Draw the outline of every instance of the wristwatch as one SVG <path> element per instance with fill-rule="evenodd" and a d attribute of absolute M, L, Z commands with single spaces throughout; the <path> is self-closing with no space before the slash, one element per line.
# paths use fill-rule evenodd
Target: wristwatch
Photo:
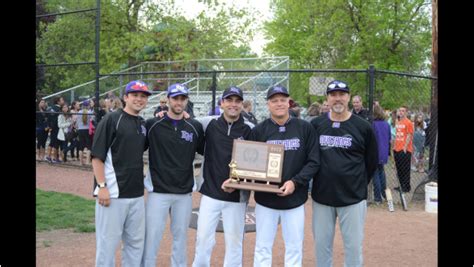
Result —
<path fill-rule="evenodd" d="M 97 183 L 99 188 L 104 188 L 108 185 L 104 182 L 102 183 Z"/>

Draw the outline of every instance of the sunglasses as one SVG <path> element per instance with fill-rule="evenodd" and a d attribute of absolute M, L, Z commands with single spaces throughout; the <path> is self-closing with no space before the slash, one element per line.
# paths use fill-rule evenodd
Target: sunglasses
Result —
<path fill-rule="evenodd" d="M 160 101 L 161 104 L 166 104 L 168 102 L 164 101 Z"/>
<path fill-rule="evenodd" d="M 171 93 L 181 92 L 184 93 L 188 93 L 187 89 L 183 86 L 178 85 L 169 92 Z"/>
<path fill-rule="evenodd" d="M 343 89 L 347 87 L 347 85 L 345 83 L 341 82 L 334 82 L 336 83 L 332 83 L 329 85 L 328 86 L 329 89 L 333 89 L 338 88 Z"/>

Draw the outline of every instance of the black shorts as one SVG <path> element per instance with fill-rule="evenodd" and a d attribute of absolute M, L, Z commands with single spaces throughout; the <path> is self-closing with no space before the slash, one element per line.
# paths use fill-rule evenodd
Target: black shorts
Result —
<path fill-rule="evenodd" d="M 37 141 L 37 149 L 44 148 L 45 148 L 48 135 L 48 132 L 44 129 L 37 129 L 36 133 Z"/>
<path fill-rule="evenodd" d="M 49 146 L 53 148 L 58 149 L 59 145 L 59 140 L 58 142 L 57 136 L 59 129 L 60 128 L 53 128 L 51 132 L 50 133 L 50 141 Z"/>
<path fill-rule="evenodd" d="M 83 151 L 85 147 L 86 148 L 89 150 L 91 149 L 91 142 L 88 129 L 79 129 L 78 132 L 78 144 L 77 148 L 79 151 Z"/>

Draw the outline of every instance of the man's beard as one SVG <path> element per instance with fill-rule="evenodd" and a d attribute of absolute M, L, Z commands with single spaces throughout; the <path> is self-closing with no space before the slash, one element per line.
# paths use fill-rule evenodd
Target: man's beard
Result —
<path fill-rule="evenodd" d="M 184 110 L 182 107 L 180 110 L 181 111 L 177 111 L 175 108 L 171 107 L 170 106 L 170 111 L 175 114 L 178 115 L 182 114 Z"/>
<path fill-rule="evenodd" d="M 331 109 L 332 109 L 332 111 L 336 113 L 341 114 L 346 110 L 345 106 L 343 104 L 337 103 L 338 104 L 334 104 Z"/>

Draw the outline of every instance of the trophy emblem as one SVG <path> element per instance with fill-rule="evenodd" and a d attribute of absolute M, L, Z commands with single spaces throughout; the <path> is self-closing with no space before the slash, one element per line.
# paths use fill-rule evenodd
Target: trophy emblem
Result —
<path fill-rule="evenodd" d="M 239 183 L 240 181 L 239 177 L 237 173 L 237 165 L 235 160 L 232 160 L 230 164 L 227 166 L 229 166 L 231 171 L 230 174 L 231 181 L 235 183 Z"/>

